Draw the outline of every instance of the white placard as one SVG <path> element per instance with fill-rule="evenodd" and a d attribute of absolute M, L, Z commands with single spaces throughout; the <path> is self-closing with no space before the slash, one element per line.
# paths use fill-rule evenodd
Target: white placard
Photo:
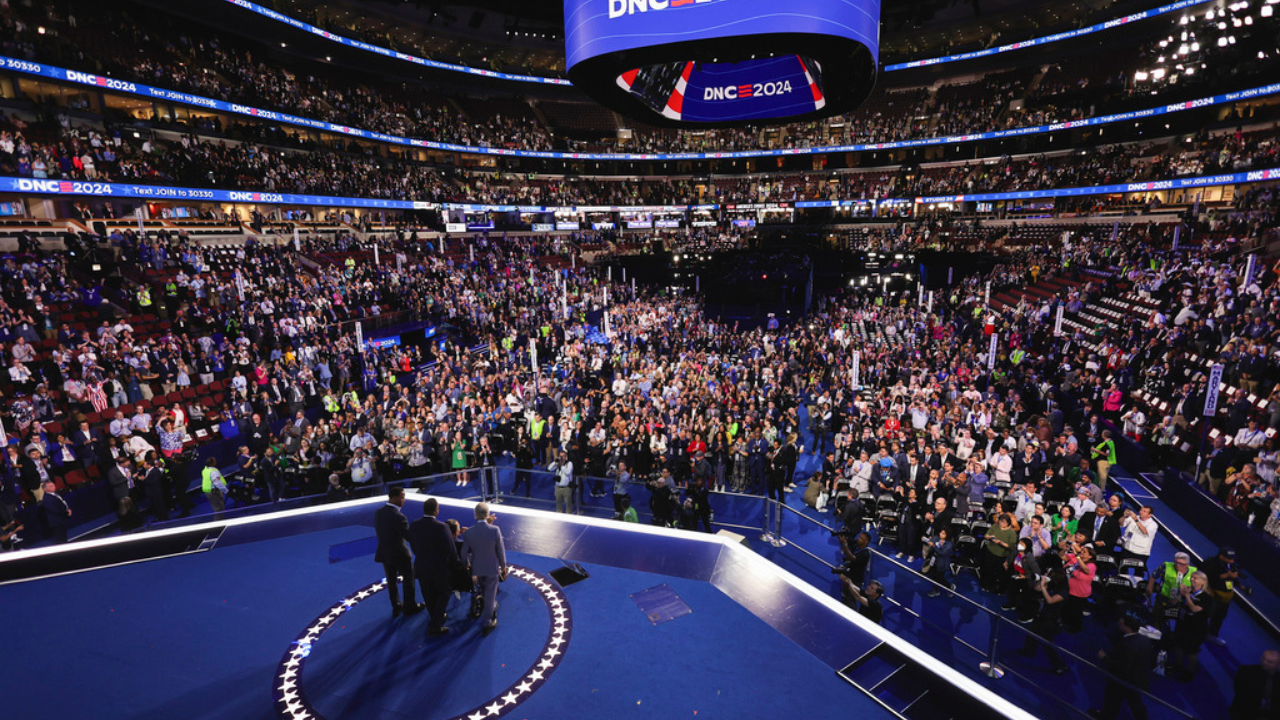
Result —
<path fill-rule="evenodd" d="M 999 333 L 992 333 L 989 349 L 988 364 L 989 371 L 994 369 L 997 351 Z"/>
<path fill-rule="evenodd" d="M 1203 415 L 1206 417 L 1210 417 L 1216 414 L 1224 367 L 1222 364 L 1214 364 L 1211 368 L 1207 382 L 1208 386 Z"/>

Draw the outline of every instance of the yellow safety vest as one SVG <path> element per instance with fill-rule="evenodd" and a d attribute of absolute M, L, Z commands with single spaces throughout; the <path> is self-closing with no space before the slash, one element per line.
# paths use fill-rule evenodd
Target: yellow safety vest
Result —
<path fill-rule="evenodd" d="M 1180 592 L 1180 586 L 1191 587 L 1191 576 L 1198 570 L 1193 566 L 1189 566 L 1187 572 L 1183 575 L 1182 582 L 1179 584 L 1177 580 L 1177 571 L 1174 562 L 1165 562 L 1163 566 L 1164 575 L 1160 591 L 1161 596 L 1167 599 L 1174 599 Z"/>
<path fill-rule="evenodd" d="M 216 468 L 210 467 L 205 467 L 202 472 L 202 491 L 208 493 L 213 491 L 213 480 L 214 474 L 220 474 Z"/>

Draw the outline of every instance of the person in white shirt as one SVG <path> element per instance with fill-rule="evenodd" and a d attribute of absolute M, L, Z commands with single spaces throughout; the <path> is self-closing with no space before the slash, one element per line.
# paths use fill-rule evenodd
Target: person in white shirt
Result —
<path fill-rule="evenodd" d="M 1150 506 L 1143 506 L 1136 514 L 1130 509 L 1126 510 L 1121 524 L 1123 535 L 1121 543 L 1123 552 L 1122 559 L 1137 558 L 1146 563 L 1151 553 L 1158 526 L 1152 515 L 1153 511 Z"/>
<path fill-rule="evenodd" d="M 1137 442 L 1141 442 L 1147 420 L 1146 416 L 1136 405 L 1122 416 L 1124 434 Z"/>
<path fill-rule="evenodd" d="M 109 431 L 112 436 L 118 438 L 127 437 L 132 434 L 133 430 L 132 424 L 125 417 L 123 412 L 118 411 L 115 418 L 109 425 Z"/>
<path fill-rule="evenodd" d="M 1090 492 L 1088 488 L 1082 486 L 1076 491 L 1076 496 L 1068 502 L 1075 514 L 1074 518 L 1080 518 L 1095 511 L 1096 503 L 1090 497 Z"/>
<path fill-rule="evenodd" d="M 1012 496 L 1016 503 L 1014 514 L 1020 523 L 1027 524 L 1036 513 L 1036 506 L 1042 502 L 1042 496 L 1035 492 L 1035 483 L 1026 483 L 1026 486 L 1020 485 L 1013 489 Z"/>
<path fill-rule="evenodd" d="M 1246 426 L 1238 431 L 1234 439 L 1234 443 L 1238 449 L 1245 451 L 1256 451 L 1260 449 L 1265 442 L 1266 438 L 1265 432 L 1259 429 L 1257 420 L 1251 419 Z"/>
<path fill-rule="evenodd" d="M 558 461 L 552 463 L 548 466 L 548 470 L 556 474 L 555 495 L 557 512 L 567 513 L 571 511 L 573 502 L 573 484 L 574 463 L 569 460 L 566 452 L 560 451 Z"/>
<path fill-rule="evenodd" d="M 854 461 L 852 469 L 853 473 L 851 484 L 855 491 L 859 494 L 870 491 L 871 481 L 874 467 L 869 460 L 869 456 L 866 452 L 862 452 L 858 460 Z"/>
<path fill-rule="evenodd" d="M 973 455 L 976 444 L 975 440 L 971 436 L 971 432 L 967 429 L 963 429 L 961 437 L 956 440 L 956 455 L 961 461 L 966 460 Z"/>
<path fill-rule="evenodd" d="M 989 465 L 992 470 L 992 479 L 996 482 L 1011 482 L 1011 474 L 1013 467 L 1013 460 L 1009 455 L 1009 450 L 1007 446 L 1001 445 L 997 453 L 990 458 Z"/>

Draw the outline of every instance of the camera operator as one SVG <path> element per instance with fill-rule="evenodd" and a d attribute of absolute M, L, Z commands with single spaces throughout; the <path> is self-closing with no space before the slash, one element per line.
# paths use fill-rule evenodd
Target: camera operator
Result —
<path fill-rule="evenodd" d="M 881 601 L 885 590 L 879 581 L 872 580 L 861 590 L 847 575 L 841 575 L 843 601 L 862 615 L 876 624 L 880 624 L 883 617 L 883 609 Z"/>
<path fill-rule="evenodd" d="M 1209 620 L 1207 641 L 1220 646 L 1225 645 L 1226 641 L 1221 638 L 1221 628 L 1237 590 L 1248 594 L 1248 590 L 1238 583 L 1246 577 L 1236 564 L 1236 552 L 1232 547 L 1222 546 L 1217 556 L 1207 559 L 1199 569 L 1207 575 L 1209 588 L 1216 600 Z"/>
<path fill-rule="evenodd" d="M 855 585 L 862 586 L 871 557 L 871 553 L 869 547 L 870 537 L 867 533 L 863 532 L 856 535 L 851 544 L 847 536 L 843 534 L 839 536 L 839 541 L 844 560 L 843 564 L 835 568 L 832 572 L 851 579 Z"/>

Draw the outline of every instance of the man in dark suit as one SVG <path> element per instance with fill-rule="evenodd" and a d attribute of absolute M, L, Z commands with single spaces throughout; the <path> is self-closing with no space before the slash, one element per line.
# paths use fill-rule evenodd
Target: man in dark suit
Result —
<path fill-rule="evenodd" d="M 72 512 L 67 503 L 56 492 L 56 484 L 51 481 L 45 483 L 43 496 L 40 502 L 40 508 L 49 531 L 49 536 L 52 543 L 59 544 L 66 543 L 68 539 L 69 518 Z"/>
<path fill-rule="evenodd" d="M 424 503 L 423 510 L 424 516 L 409 525 L 409 540 L 414 553 L 414 568 L 430 618 L 428 635 L 442 635 L 450 630 L 445 624 L 448 603 L 453 587 L 453 574 L 462 564 L 449 526 L 437 519 L 439 504 L 435 498 L 428 498 Z"/>
<path fill-rule="evenodd" d="M 424 605 L 415 601 L 414 577 L 413 564 L 408 542 L 409 534 L 409 523 L 401 511 L 405 499 L 403 487 L 395 486 L 388 491 L 388 502 L 375 512 L 375 527 L 377 542 L 374 561 L 382 564 L 386 574 L 388 594 L 392 605 L 392 618 L 399 616 L 403 610 L 404 614 L 411 615 L 424 609 Z M 403 577 L 406 608 L 402 608 L 398 584 L 399 577 Z"/>
<path fill-rule="evenodd" d="M 482 632 L 486 635 L 496 627 L 497 621 L 496 615 L 497 607 L 496 599 L 497 583 L 506 578 L 507 568 L 504 544 L 501 531 L 493 522 L 495 518 L 489 514 L 488 504 L 482 502 L 476 505 L 474 513 L 476 522 L 464 535 L 461 557 L 470 567 L 473 580 L 480 584 L 483 595 Z"/>
<path fill-rule="evenodd" d="M 1094 547 L 1095 553 L 1106 554 L 1112 554 L 1121 534 L 1120 519 L 1111 513 L 1108 504 L 1103 502 L 1097 504 L 1093 513 L 1087 513 L 1080 518 L 1078 525 L 1077 532 L 1084 535 L 1087 543 Z"/>
<path fill-rule="evenodd" d="M 1099 650 L 1098 657 L 1105 662 L 1107 671 L 1125 684 L 1109 678 L 1105 687 L 1103 708 L 1099 710 L 1090 710 L 1090 714 L 1103 720 L 1112 720 L 1117 717 L 1121 704 L 1127 702 L 1135 720 L 1147 720 L 1148 713 L 1143 702 L 1143 692 L 1150 689 L 1150 676 L 1154 660 L 1153 647 L 1149 639 L 1138 632 L 1142 620 L 1134 615 L 1126 613 L 1119 621 L 1118 625 L 1123 637 L 1115 643 L 1110 652 Z"/>
<path fill-rule="evenodd" d="M 71 439 L 76 450 L 76 454 L 81 460 L 86 469 L 91 466 L 97 464 L 100 454 L 100 444 L 101 440 L 100 433 L 89 428 L 89 422 L 81 422 L 78 429 L 73 433 Z"/>
<path fill-rule="evenodd" d="M 41 502 L 46 481 L 51 477 L 47 460 L 38 449 L 32 448 L 20 462 L 20 472 L 19 479 L 22 489 L 29 492 L 37 505 Z"/>
<path fill-rule="evenodd" d="M 155 457 L 150 454 L 143 462 L 144 473 L 142 484 L 146 495 L 149 500 L 152 511 L 159 522 L 164 522 L 169 519 L 168 500 L 165 485 L 164 471 L 159 462 Z"/>
<path fill-rule="evenodd" d="M 1234 698 L 1229 710 L 1232 720 L 1273 720 L 1280 719 L 1280 651 L 1268 650 L 1263 653 L 1261 664 L 1241 666 L 1234 677 Z"/>
<path fill-rule="evenodd" d="M 107 469 L 106 477 L 112 490 L 114 500 L 118 504 L 121 500 L 130 495 L 134 487 L 134 480 L 131 460 L 127 456 L 122 454 L 116 463 Z"/>

